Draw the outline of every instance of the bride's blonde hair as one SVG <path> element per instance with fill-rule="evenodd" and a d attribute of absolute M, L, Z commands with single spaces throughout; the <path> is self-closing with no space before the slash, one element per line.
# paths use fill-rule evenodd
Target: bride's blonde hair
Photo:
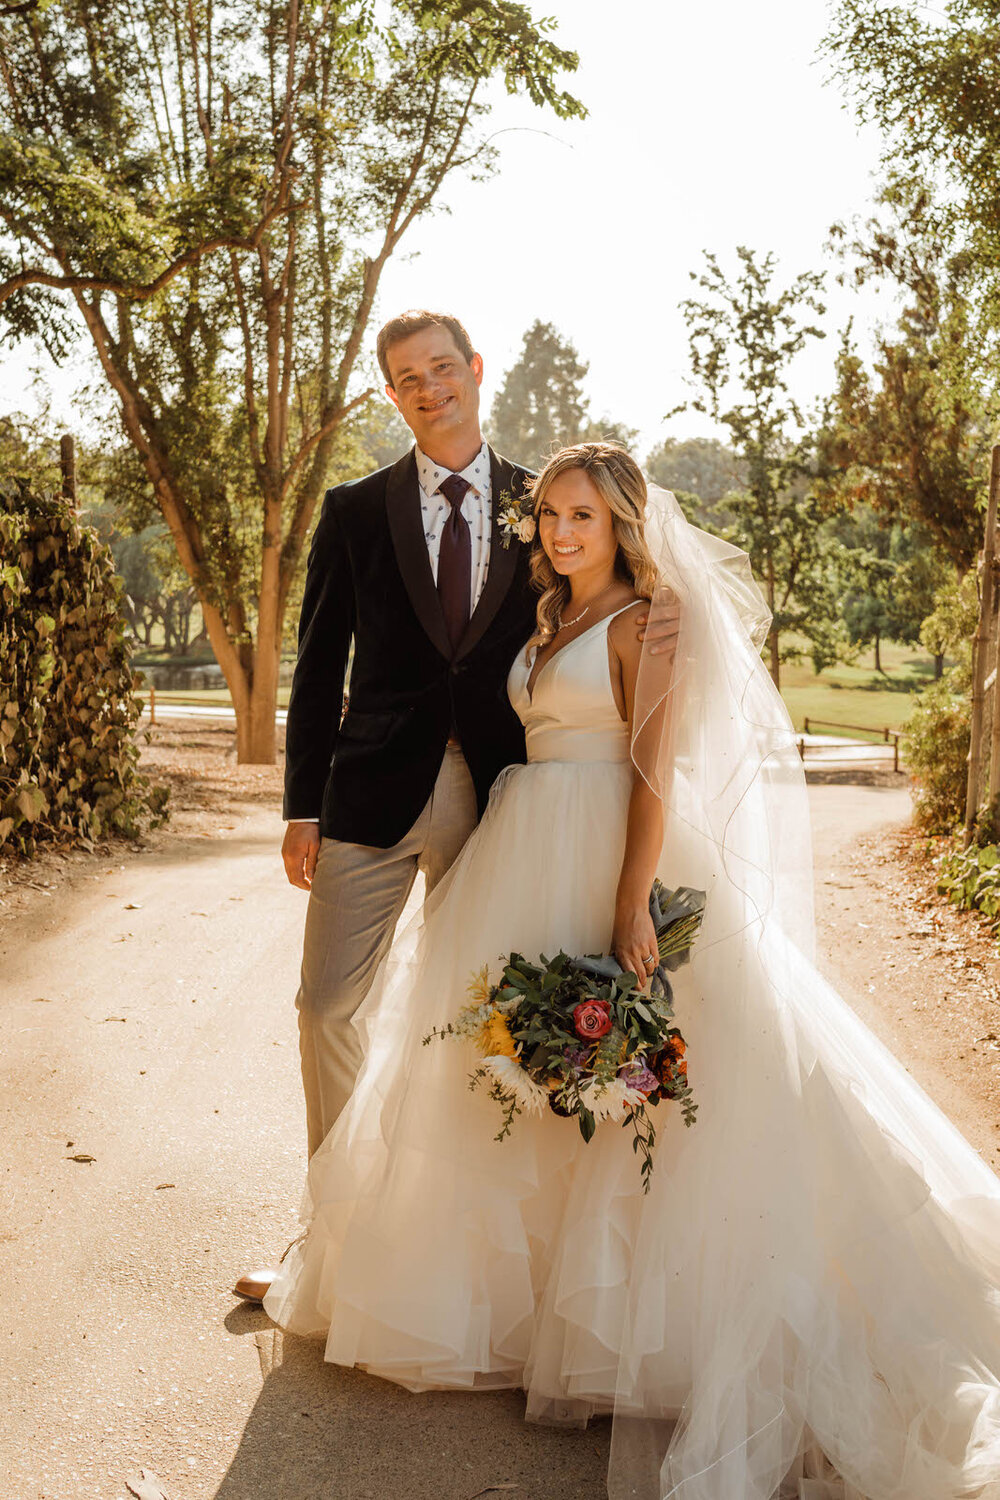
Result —
<path fill-rule="evenodd" d="M 530 484 L 537 528 L 540 509 L 550 484 L 561 474 L 571 469 L 582 469 L 609 506 L 617 545 L 615 568 L 621 578 L 630 583 L 638 597 L 651 599 L 658 580 L 657 568 L 645 538 L 644 519 L 647 494 L 645 480 L 637 464 L 622 448 L 607 442 L 586 442 L 560 449 Z M 540 594 L 536 614 L 536 630 L 527 647 L 547 645 L 559 628 L 560 618 L 571 594 L 568 581 L 556 572 L 542 546 L 537 529 L 530 561 L 532 584 Z"/>

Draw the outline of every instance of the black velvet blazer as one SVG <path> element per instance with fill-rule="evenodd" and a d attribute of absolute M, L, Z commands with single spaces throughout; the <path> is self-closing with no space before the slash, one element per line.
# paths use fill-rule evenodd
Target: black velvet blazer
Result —
<path fill-rule="evenodd" d="M 385 848 L 404 837 L 429 799 L 453 725 L 475 782 L 480 815 L 494 780 L 504 765 L 525 761 L 525 734 L 507 699 L 506 678 L 515 654 L 534 630 L 536 596 L 529 586 L 528 547 L 513 539 L 505 549 L 497 521 L 500 494 L 520 495 L 527 472 L 490 451 L 493 520 L 489 570 L 483 592 L 453 660 L 425 541 L 414 451 L 389 467 L 327 491 L 311 545 L 300 620 L 298 653 L 287 718 L 284 817 L 319 817 L 323 836 Z M 353 639 L 348 711 L 341 719 L 344 684 Z"/>

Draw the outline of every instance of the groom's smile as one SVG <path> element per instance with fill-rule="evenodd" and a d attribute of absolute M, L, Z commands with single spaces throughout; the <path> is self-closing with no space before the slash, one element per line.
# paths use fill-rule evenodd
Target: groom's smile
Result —
<path fill-rule="evenodd" d="M 482 358 L 476 353 L 467 361 L 446 326 L 429 327 L 391 345 L 386 355 L 390 378 L 385 390 L 414 435 L 419 447 L 429 456 L 453 468 L 463 466 L 477 452 L 482 441 L 479 429 L 479 388 L 483 374 Z"/>

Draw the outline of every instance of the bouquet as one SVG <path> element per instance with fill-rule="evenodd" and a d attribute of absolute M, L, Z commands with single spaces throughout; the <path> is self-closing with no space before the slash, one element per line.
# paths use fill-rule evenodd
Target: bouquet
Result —
<path fill-rule="evenodd" d="M 470 1078 L 470 1088 L 485 1085 L 504 1113 L 497 1140 L 507 1137 L 518 1114 L 540 1113 L 545 1107 L 564 1117 L 576 1117 L 585 1142 L 592 1140 L 598 1123 L 611 1119 L 634 1131 L 633 1148 L 640 1157 L 644 1191 L 649 1189 L 656 1133 L 648 1110 L 664 1099 L 679 1103 L 687 1126 L 693 1124 L 697 1108 L 687 1078 L 686 1045 L 674 1018 L 669 972 L 687 961 L 702 920 L 706 894 L 685 887 L 669 893 L 657 880 L 650 896 L 650 910 L 657 936 L 658 961 L 648 992 L 610 956 L 569 957 L 565 953 L 534 963 L 513 952 L 504 964 L 500 980 L 493 984 L 487 964 L 469 986 L 470 1003 L 463 1007 L 455 1021 L 423 1037 L 425 1046 L 436 1038 L 457 1037 L 473 1041 L 485 1056 Z"/>

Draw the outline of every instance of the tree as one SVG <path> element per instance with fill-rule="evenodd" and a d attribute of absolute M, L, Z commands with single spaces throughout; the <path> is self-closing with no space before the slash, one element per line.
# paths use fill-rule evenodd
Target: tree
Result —
<path fill-rule="evenodd" d="M 955 573 L 925 529 L 889 521 L 866 505 L 858 504 L 853 510 L 842 512 L 827 523 L 839 547 L 844 590 L 840 608 L 851 645 L 872 647 L 875 655 L 875 669 L 882 672 L 881 645 L 883 640 L 917 643 L 923 622 L 934 607 L 936 593 Z"/>
<path fill-rule="evenodd" d="M 575 347 L 562 337 L 554 325 L 537 321 L 525 332 L 520 356 L 507 374 L 493 401 L 489 425 L 490 439 L 502 453 L 531 468 L 540 467 L 557 448 L 584 441 L 611 441 L 629 449 L 638 435 L 635 430 L 609 418 L 594 419 L 589 412 L 582 385 L 590 366 L 581 361 Z"/>
<path fill-rule="evenodd" d="M 283 618 L 317 502 L 325 486 L 339 434 L 370 397 L 358 384 L 359 360 L 382 270 L 412 222 L 432 208 L 451 172 L 487 173 L 492 156 L 477 136 L 482 85 L 493 76 L 564 117 L 583 110 L 554 80 L 577 59 L 555 45 L 523 5 L 456 0 L 399 0 L 377 13 L 368 0 L 101 0 L 56 0 L 0 26 L 0 213 L 7 232 L 0 250 L 0 305 L 14 335 L 41 339 L 58 359 L 82 319 L 150 490 L 200 602 L 206 630 L 233 697 L 240 761 L 272 761 Z"/>
<path fill-rule="evenodd" d="M 936 195 L 935 219 L 947 229 L 960 229 L 976 262 L 992 283 L 991 296 L 996 299 L 1000 257 L 1000 224 L 995 207 L 1000 199 L 1000 20 L 995 0 L 942 0 L 938 7 L 915 7 L 878 0 L 839 0 L 825 44 L 840 81 L 855 100 L 859 117 L 875 123 L 885 135 L 883 162 L 890 180 L 908 179 L 912 184 L 938 184 L 943 190 Z"/>
<path fill-rule="evenodd" d="M 727 494 L 742 487 L 745 481 L 745 469 L 734 452 L 716 439 L 706 438 L 665 439 L 651 451 L 646 461 L 646 473 L 654 482 L 668 489 L 679 489 L 697 496 L 705 506 L 712 506 Z"/>
<path fill-rule="evenodd" d="M 553 325 L 536 320 L 524 335 L 521 354 L 506 376 L 494 399 L 490 419 L 490 436 L 497 449 L 512 459 L 530 467 L 539 467 L 554 449 L 576 442 L 588 422 L 582 384 L 590 367 L 580 359 L 574 346 L 562 338 Z"/>
<path fill-rule="evenodd" d="M 746 475 L 745 469 L 731 449 L 716 439 L 693 438 L 689 439 L 665 439 L 652 450 L 646 459 L 645 472 L 652 481 L 677 495 L 690 519 L 700 526 L 715 530 L 732 526 L 733 518 L 721 503 L 726 495 L 744 487 Z"/>
<path fill-rule="evenodd" d="M 888 280 L 906 300 L 895 326 L 877 335 L 871 370 L 854 347 L 847 329 L 837 359 L 836 385 L 826 440 L 832 492 L 841 503 L 870 505 L 887 517 L 918 523 L 962 574 L 973 564 L 981 543 L 984 482 L 992 433 L 1000 408 L 987 376 L 988 357 L 970 307 L 972 262 L 935 224 L 926 190 L 896 184 L 883 190 L 879 203 L 891 211 L 888 223 L 875 218 L 851 239 L 842 225 L 834 226 L 835 242 L 843 257 L 852 261 L 845 278 L 860 286 L 872 279 Z"/>
<path fill-rule="evenodd" d="M 729 431 L 731 447 L 745 471 L 744 487 L 726 501 L 733 515 L 732 538 L 747 551 L 762 580 L 773 619 L 769 639 L 769 669 L 776 686 L 780 683 L 780 661 L 801 654 L 796 646 L 781 646 L 780 635 L 792 630 L 809 638 L 816 668 L 837 658 L 831 615 L 835 570 L 831 548 L 822 527 L 824 515 L 811 482 L 814 459 L 804 438 L 793 434 L 805 424 L 785 381 L 788 366 L 810 338 L 823 338 L 822 329 L 800 319 L 800 311 L 821 314 L 822 275 L 807 271 L 781 291 L 773 286 L 775 263 L 770 253 L 759 261 L 751 249 L 738 247 L 739 270 L 730 280 L 714 255 L 706 254 L 707 270 L 690 274 L 707 297 L 682 303 L 689 332 L 692 372 L 705 397 L 692 402 L 695 410 L 708 413 Z"/>

